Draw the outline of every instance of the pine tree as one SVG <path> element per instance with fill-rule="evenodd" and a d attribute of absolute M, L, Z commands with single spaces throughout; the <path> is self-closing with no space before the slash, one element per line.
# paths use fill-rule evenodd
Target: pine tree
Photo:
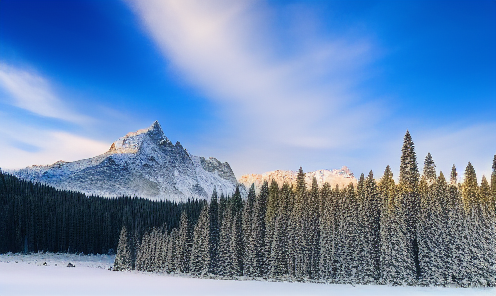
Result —
<path fill-rule="evenodd" d="M 437 176 L 436 175 L 435 164 L 432 157 L 430 153 L 428 153 L 425 159 L 424 163 L 423 176 L 424 176 L 426 181 L 429 186 L 433 184 L 436 180 Z"/>
<path fill-rule="evenodd" d="M 480 229 L 481 232 L 479 237 L 483 254 L 481 257 L 482 265 L 482 272 L 484 275 L 484 280 L 483 284 L 486 286 L 495 286 L 496 282 L 496 229 L 496 219 L 492 199 L 491 189 L 484 175 L 479 190 L 479 201 L 481 204 L 482 209 Z"/>
<path fill-rule="evenodd" d="M 268 259 L 270 255 L 274 237 L 276 219 L 276 215 L 279 207 L 279 187 L 276 181 L 273 179 L 270 184 L 269 188 L 269 192 L 267 205 L 267 209 L 265 219 L 266 227 L 265 246 L 266 248 L 265 253 Z"/>
<path fill-rule="evenodd" d="M 410 133 L 407 131 L 404 138 L 404 143 L 402 149 L 402 154 L 401 158 L 399 182 L 403 197 L 402 197 L 404 209 L 402 211 L 405 215 L 407 231 L 408 243 L 407 250 L 413 260 L 416 272 L 416 277 L 420 277 L 420 268 L 418 254 L 417 224 L 419 212 L 419 207 L 420 201 L 418 191 L 419 175 L 414 144 L 411 137 Z"/>
<path fill-rule="evenodd" d="M 409 285 L 413 283 L 414 277 L 414 269 L 413 258 L 407 253 L 408 239 L 402 203 L 398 190 L 393 179 L 393 175 L 389 166 L 387 166 L 379 184 L 382 202 L 380 234 L 381 239 L 380 248 L 381 279 L 380 282 L 384 284 L 395 285 Z"/>
<path fill-rule="evenodd" d="M 183 273 L 189 273 L 189 268 L 192 243 L 192 239 L 191 228 L 187 214 L 184 210 L 181 215 L 179 228 L 178 235 L 177 250 L 177 254 L 176 261 L 177 271 Z"/>
<path fill-rule="evenodd" d="M 441 171 L 440 177 L 433 184 L 426 173 L 422 178 L 420 194 L 421 194 L 421 203 L 418 228 L 419 252 L 419 262 L 421 269 L 421 282 L 426 285 L 444 285 L 446 277 L 444 273 L 445 259 L 445 248 L 444 233 L 447 231 L 442 227 L 446 224 L 443 220 L 443 211 L 440 202 L 442 196 L 446 195 L 447 191 L 447 185 L 444 176 Z M 428 171 L 424 168 L 424 172 Z"/>
<path fill-rule="evenodd" d="M 240 191 L 238 186 L 237 186 L 231 200 L 231 207 L 232 217 L 230 241 L 230 250 L 232 265 L 232 272 L 233 276 L 241 276 L 243 273 L 244 264 L 243 266 L 244 251 L 245 249 L 243 238 L 242 218 L 243 210 L 243 203 Z"/>
<path fill-rule="evenodd" d="M 267 206 L 267 201 L 269 192 L 268 183 L 266 180 L 262 186 L 259 194 L 256 199 L 254 207 L 252 219 L 253 223 L 251 239 L 252 239 L 249 243 L 253 252 L 252 261 L 250 265 L 251 269 L 250 274 L 255 277 L 262 277 L 266 275 L 267 261 L 265 242 L 266 227 L 265 222 L 265 218 Z"/>
<path fill-rule="evenodd" d="M 209 233 L 209 251 L 210 255 L 209 266 L 209 274 L 218 274 L 218 270 L 219 236 L 220 231 L 219 224 L 217 193 L 215 187 L 210 202 L 209 211 L 209 220 L 210 218 L 209 225 L 210 228 Z"/>
<path fill-rule="evenodd" d="M 123 271 L 121 270 L 127 271 L 132 269 L 131 262 L 131 255 L 129 246 L 128 241 L 128 237 L 127 230 L 125 226 L 123 226 L 120 234 L 116 257 L 115 259 L 114 266 L 113 270 L 118 271 Z"/>
<path fill-rule="evenodd" d="M 243 208 L 242 219 L 243 245 L 244 245 L 243 262 L 243 274 L 249 277 L 253 277 L 254 270 L 253 266 L 255 250 L 254 249 L 255 246 L 252 243 L 254 240 L 252 236 L 253 218 L 253 210 L 256 197 L 254 184 L 252 184 L 249 191 L 245 204 Z"/>
<path fill-rule="evenodd" d="M 484 236 L 482 226 L 484 222 L 482 210 L 482 203 L 479 199 L 479 190 L 475 170 L 469 161 L 465 171 L 464 182 L 462 186 L 462 194 L 465 211 L 466 223 L 468 230 L 468 239 L 469 249 L 467 253 L 469 257 L 468 264 L 468 280 L 467 284 L 477 286 L 486 286 L 486 276 L 484 266 L 484 256 L 486 255 L 484 252 L 484 242 L 480 240 Z"/>
<path fill-rule="evenodd" d="M 198 219 L 197 223 L 194 229 L 193 236 L 193 242 L 190 260 L 190 274 L 197 276 L 206 276 L 208 273 L 208 269 L 210 265 L 210 250 L 209 246 L 210 238 L 210 227 L 209 208 L 208 204 L 205 204 Z"/>
<path fill-rule="evenodd" d="M 292 198 L 292 190 L 288 183 L 284 183 L 280 192 L 280 204 L 277 210 L 275 221 L 274 232 L 269 259 L 269 266 L 268 277 L 274 279 L 284 279 L 288 274 L 288 243 L 289 245 L 288 236 L 288 227 L 290 211 L 290 205 Z"/>
<path fill-rule="evenodd" d="M 496 210 L 496 156 L 495 154 L 493 161 L 492 167 L 491 182 L 492 201 L 492 205 L 495 212 Z"/>
<path fill-rule="evenodd" d="M 361 245 L 359 249 L 362 253 L 358 258 L 361 262 L 362 282 L 367 284 L 378 281 L 380 277 L 380 229 L 381 207 L 380 199 L 376 183 L 373 176 L 373 172 L 371 170 L 364 184 L 363 195 L 361 202 L 363 205 L 359 214 L 362 220 L 361 231 L 359 234 L 361 237 Z"/>
<path fill-rule="evenodd" d="M 312 186 L 307 199 L 306 212 L 306 218 L 305 220 L 307 224 L 306 228 L 307 238 L 306 240 L 307 246 L 306 254 L 307 262 L 306 266 L 307 270 L 307 276 L 311 279 L 318 279 L 319 275 L 320 247 L 320 214 L 319 210 L 320 200 L 320 193 L 317 181 L 318 180 L 314 177 L 312 181 Z"/>
<path fill-rule="evenodd" d="M 292 210 L 290 225 L 290 276 L 299 281 L 301 281 L 306 277 L 305 260 L 305 246 L 306 248 L 305 235 L 305 205 L 304 200 L 306 199 L 307 191 L 306 193 L 305 175 L 301 167 L 300 167 L 297 179 Z"/>
<path fill-rule="evenodd" d="M 319 217 L 320 219 L 320 234 L 321 232 L 320 241 L 320 260 L 319 265 L 320 279 L 327 282 L 332 278 L 333 266 L 333 257 L 335 238 L 335 227 L 334 213 L 335 207 L 333 201 L 334 201 L 332 191 L 330 185 L 326 181 L 321 190 L 321 202 L 322 204 Z"/>
<path fill-rule="evenodd" d="M 218 274 L 223 277 L 231 278 L 233 275 L 233 263 L 231 253 L 231 249 L 230 242 L 231 244 L 232 224 L 233 221 L 232 216 L 232 212 L 228 204 L 223 212 L 222 222 L 220 226 L 219 244 L 218 265 Z"/>
<path fill-rule="evenodd" d="M 457 174 L 455 165 L 453 165 L 451 173 L 450 184 L 448 190 L 447 217 L 448 222 L 447 225 L 449 239 L 446 243 L 447 249 L 446 270 L 447 268 L 447 283 L 452 283 L 464 286 L 468 285 L 468 275 L 469 271 L 468 267 L 469 261 L 468 255 L 469 251 L 469 238 L 465 215 L 464 207 L 461 195 L 457 183 Z"/>

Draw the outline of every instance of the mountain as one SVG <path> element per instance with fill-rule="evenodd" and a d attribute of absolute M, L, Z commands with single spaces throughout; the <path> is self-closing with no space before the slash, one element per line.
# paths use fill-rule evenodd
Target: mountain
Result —
<path fill-rule="evenodd" d="M 178 141 L 174 145 L 164 134 L 159 124 L 156 120 L 149 128 L 129 133 L 115 141 L 107 152 L 92 158 L 69 162 L 59 161 L 51 165 L 43 166 L 33 166 L 9 172 L 20 178 L 47 184 L 59 189 L 78 191 L 91 195 L 97 195 L 109 197 L 128 196 L 136 196 L 156 200 L 169 200 L 182 201 L 192 198 L 210 199 L 215 186 L 218 194 L 230 195 L 234 192 L 237 182 L 234 174 L 228 162 L 223 163 L 213 157 L 207 158 L 191 155 Z"/>
<path fill-rule="evenodd" d="M 352 172 L 344 165 L 341 169 L 327 170 L 327 169 L 310 172 L 305 173 L 305 179 L 307 186 L 311 186 L 314 176 L 321 187 L 326 181 L 333 187 L 337 185 L 341 188 L 351 183 L 357 184 L 357 181 Z M 298 172 L 290 171 L 277 170 L 275 171 L 268 172 L 261 174 L 251 174 L 243 175 L 238 181 L 239 183 L 244 185 L 248 190 L 253 183 L 255 187 L 257 194 L 264 181 L 268 181 L 270 183 L 274 178 L 280 187 L 286 182 L 290 184 L 295 184 Z"/>

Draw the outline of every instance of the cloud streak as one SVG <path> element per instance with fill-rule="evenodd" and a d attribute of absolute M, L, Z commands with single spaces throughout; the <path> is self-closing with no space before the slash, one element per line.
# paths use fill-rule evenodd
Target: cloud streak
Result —
<path fill-rule="evenodd" d="M 73 161 L 98 155 L 108 150 L 110 144 L 73 134 L 67 132 L 25 125 L 20 121 L 5 114 L 0 113 L 0 126 L 9 128 L 0 128 L 0 167 L 3 169 L 16 169 L 36 164 L 41 165 L 51 164 L 60 160 L 69 161 Z"/>
<path fill-rule="evenodd" d="M 219 105 L 221 110 L 219 116 L 225 120 L 224 126 L 231 129 L 230 138 L 223 141 L 239 155 L 230 159 L 241 173 L 280 168 L 287 158 L 276 164 L 273 151 L 252 156 L 258 158 L 266 165 L 252 165 L 254 161 L 243 162 L 237 159 L 241 154 L 253 152 L 260 143 L 290 157 L 314 150 L 324 153 L 332 149 L 355 145 L 371 135 L 366 126 L 371 126 L 384 113 L 379 104 L 370 102 L 366 105 L 359 101 L 359 94 L 352 89 L 365 78 L 363 73 L 373 57 L 373 45 L 365 38 L 330 38 L 316 33 L 305 36 L 293 34 L 293 40 L 279 40 L 270 20 L 270 10 L 262 3 L 255 1 L 207 1 L 186 0 L 182 1 L 133 1 L 129 2 L 139 17 L 145 29 L 177 71 L 211 100 Z M 290 50 L 283 50 L 282 42 L 289 44 Z"/>
<path fill-rule="evenodd" d="M 3 98 L 4 102 L 43 117 L 53 118 L 75 123 L 82 123 L 91 119 L 72 110 L 55 94 L 47 80 L 33 72 L 16 68 L 0 62 L 0 88 L 4 90 L 7 96 Z"/>

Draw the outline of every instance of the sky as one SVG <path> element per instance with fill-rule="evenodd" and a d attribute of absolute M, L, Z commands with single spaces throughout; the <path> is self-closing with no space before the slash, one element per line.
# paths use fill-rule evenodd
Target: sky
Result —
<path fill-rule="evenodd" d="M 236 176 L 278 170 L 296 170 L 301 166 L 306 171 L 347 167 L 357 175 L 373 170 L 378 179 L 389 164 L 397 178 L 404 133 L 409 130 L 415 144 L 420 168 L 429 151 L 439 169 L 448 175 L 454 163 L 461 177 L 469 160 L 479 176 L 491 174 L 491 164 L 496 151 L 496 0 L 394 1 L 352 0 L 307 1 L 149 0 L 145 1 L 49 0 L 1 0 L 0 5 L 0 169 L 10 169 L 92 157 L 105 152 L 115 140 L 129 132 L 150 126 L 155 120 L 159 121 L 166 136 L 173 142 L 178 141 L 194 155 L 215 157 L 230 164 Z"/>

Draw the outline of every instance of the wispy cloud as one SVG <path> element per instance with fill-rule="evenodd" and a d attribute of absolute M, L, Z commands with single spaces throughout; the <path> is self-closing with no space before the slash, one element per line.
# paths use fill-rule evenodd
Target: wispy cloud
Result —
<path fill-rule="evenodd" d="M 0 166 L 4 169 L 14 169 L 36 164 L 44 165 L 53 163 L 59 160 L 70 161 L 91 157 L 106 152 L 109 144 L 67 131 L 68 124 L 76 129 L 85 129 L 95 122 L 94 118 L 78 112 L 57 95 L 48 80 L 31 70 L 20 69 L 0 62 L 0 103 L 14 106 L 30 112 L 36 120 L 27 119 L 28 115 L 11 114 L 1 109 L 0 114 Z M 57 125 L 45 124 L 47 118 L 61 120 Z"/>
<path fill-rule="evenodd" d="M 15 169 L 37 164 L 42 165 L 51 164 L 60 160 L 69 161 L 73 161 L 94 156 L 103 153 L 109 148 L 109 144 L 96 140 L 62 131 L 27 125 L 23 125 L 22 120 L 17 120 L 4 113 L 0 113 L 0 126 L 5 127 L 0 130 L 0 167 L 3 169 Z"/>
<path fill-rule="evenodd" d="M 225 144 L 236 151 L 238 157 L 232 159 L 239 172 L 278 168 L 283 162 L 275 163 L 274 150 L 257 156 L 265 165 L 255 167 L 252 160 L 243 163 L 239 156 L 244 151 L 253 151 L 262 143 L 267 147 L 272 147 L 281 154 L 296 156 L 308 152 L 301 149 L 316 149 L 323 153 L 328 153 L 330 149 L 355 145 L 370 136 L 369 128 L 383 113 L 379 104 L 371 101 L 366 105 L 359 101 L 360 94 L 352 89 L 364 79 L 364 72 L 374 56 L 373 44 L 366 38 L 351 38 L 329 37 L 316 31 L 305 36 L 295 33 L 290 40 L 278 40 L 278 35 L 270 19 L 270 11 L 263 3 L 255 1 L 217 1 L 184 0 L 180 1 L 130 1 L 131 5 L 137 13 L 147 31 L 176 70 L 208 97 L 221 107 L 220 116 L 225 122 L 226 128 L 231 130 Z M 280 43 L 287 43 L 290 49 L 285 51 Z"/>
<path fill-rule="evenodd" d="M 90 120 L 90 118 L 80 114 L 68 107 L 66 103 L 60 98 L 56 94 L 53 90 L 48 81 L 33 71 L 21 69 L 0 62 L 0 88 L 4 90 L 5 96 L 0 98 L 3 102 L 31 112 L 40 116 L 58 119 L 75 123 L 81 123 Z"/>

